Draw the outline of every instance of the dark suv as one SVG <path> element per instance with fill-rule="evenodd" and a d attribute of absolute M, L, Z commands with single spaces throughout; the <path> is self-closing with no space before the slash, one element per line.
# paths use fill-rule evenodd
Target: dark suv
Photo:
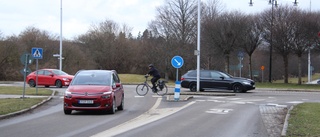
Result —
<path fill-rule="evenodd" d="M 234 77 L 226 73 L 214 70 L 200 70 L 200 91 L 204 91 L 206 89 L 221 89 L 232 90 L 235 92 L 248 92 L 246 91 L 251 90 L 255 89 L 255 83 L 253 80 L 245 78 L 238 77 Z M 196 91 L 197 77 L 197 71 L 195 70 L 191 70 L 186 73 L 187 74 L 182 75 L 181 80 L 181 87 L 185 88 L 189 88 L 191 92 L 192 91 L 194 92 Z"/>

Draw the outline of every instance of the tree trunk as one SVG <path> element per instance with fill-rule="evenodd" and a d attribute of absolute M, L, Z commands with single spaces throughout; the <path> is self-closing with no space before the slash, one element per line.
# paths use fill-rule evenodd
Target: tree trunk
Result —
<path fill-rule="evenodd" d="M 249 55 L 249 67 L 250 79 L 254 80 L 253 79 L 252 70 L 252 57 L 253 56 Z"/>
<path fill-rule="evenodd" d="M 284 65 L 284 83 L 288 83 L 288 55 L 283 55 Z"/>
<path fill-rule="evenodd" d="M 301 85 L 302 84 L 301 75 L 301 55 L 298 55 L 298 85 Z"/>
<path fill-rule="evenodd" d="M 225 72 L 229 74 L 229 54 L 225 54 Z"/>

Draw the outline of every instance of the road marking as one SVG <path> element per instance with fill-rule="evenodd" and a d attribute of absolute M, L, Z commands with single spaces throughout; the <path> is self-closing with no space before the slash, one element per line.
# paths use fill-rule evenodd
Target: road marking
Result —
<path fill-rule="evenodd" d="M 301 101 L 292 101 L 291 102 L 287 102 L 287 103 L 296 104 L 300 104 L 305 102 Z"/>
<path fill-rule="evenodd" d="M 226 101 L 214 100 L 206 100 L 210 102 L 222 103 L 226 103 Z"/>
<path fill-rule="evenodd" d="M 239 100 L 243 98 L 241 98 L 229 98 L 226 100 Z"/>
<path fill-rule="evenodd" d="M 287 108 L 287 105 L 282 105 L 270 103 L 269 103 L 265 105 L 267 106 L 271 106 L 278 107 Z"/>
<path fill-rule="evenodd" d="M 239 104 L 246 104 L 246 102 L 234 101 L 230 102 L 232 103 Z"/>
<path fill-rule="evenodd" d="M 159 106 L 162 99 L 163 98 L 158 98 L 154 106 L 149 110 L 143 114 L 131 120 L 112 128 L 99 133 L 92 136 L 93 137 L 97 137 L 114 136 L 133 129 L 142 126 L 160 119 L 166 117 L 179 111 L 195 103 L 194 101 L 187 104 L 181 107 L 177 108 L 165 108 L 157 109 L 158 105 Z"/>
<path fill-rule="evenodd" d="M 206 113 L 219 114 L 227 114 L 232 111 L 234 110 L 232 109 L 211 109 L 207 111 L 206 112 Z"/>

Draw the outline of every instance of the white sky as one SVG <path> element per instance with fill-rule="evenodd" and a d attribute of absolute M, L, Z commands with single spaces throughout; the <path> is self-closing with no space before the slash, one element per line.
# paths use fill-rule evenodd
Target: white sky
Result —
<path fill-rule="evenodd" d="M 62 0 L 63 22 L 62 28 L 63 32 L 63 37 L 70 39 L 74 38 L 74 37 L 87 32 L 92 24 L 96 24 L 105 21 L 106 19 L 111 20 L 120 25 L 125 24 L 133 28 L 132 33 L 135 37 L 139 31 L 142 32 L 147 28 L 149 22 L 154 19 L 156 12 L 156 7 L 160 6 L 164 4 L 164 0 Z M 29 26 L 32 26 L 47 31 L 52 34 L 60 35 L 60 0 L 0 0 L 0 31 L 3 35 L 1 36 L 18 35 Z M 234 9 L 243 11 L 247 13 L 259 12 L 267 8 L 271 8 L 271 5 L 268 5 L 268 0 L 251 0 L 255 3 L 253 7 L 249 7 L 249 0 L 221 0 L 227 9 L 235 10 Z M 300 8 L 308 10 L 310 9 L 310 0 L 298 0 Z M 311 8 L 314 11 L 319 11 L 320 7 L 320 0 L 311 0 L 312 5 Z M 278 0 L 279 4 L 289 3 L 291 6 L 294 0 Z"/>

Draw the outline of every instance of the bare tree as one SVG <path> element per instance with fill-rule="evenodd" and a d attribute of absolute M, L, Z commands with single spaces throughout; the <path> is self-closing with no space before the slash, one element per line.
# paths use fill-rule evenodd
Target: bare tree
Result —
<path fill-rule="evenodd" d="M 157 7 L 156 19 L 152 21 L 149 25 L 153 37 L 156 37 L 157 42 L 161 41 L 164 42 L 162 47 L 167 50 L 163 50 L 159 56 L 161 59 L 165 61 L 166 67 L 166 71 L 170 71 L 169 66 L 170 59 L 175 55 L 180 55 L 186 60 L 190 61 L 189 63 L 184 65 L 182 69 L 189 69 L 194 68 L 196 59 L 194 55 L 193 57 L 193 52 L 195 48 L 196 35 L 197 29 L 197 0 L 167 0 L 164 6 Z"/>
<path fill-rule="evenodd" d="M 317 23 L 317 19 L 315 15 L 310 13 L 311 12 L 307 12 L 296 9 L 291 15 L 291 19 L 294 23 L 293 30 L 291 34 L 289 34 L 291 38 L 290 41 L 293 52 L 298 58 L 298 84 L 302 84 L 301 77 L 302 73 L 301 72 L 301 65 L 302 55 L 306 53 L 316 41 L 317 37 L 318 30 L 320 29 L 318 24 Z"/>
<path fill-rule="evenodd" d="M 229 73 L 230 60 L 230 56 L 234 49 L 239 47 L 240 46 L 239 41 L 244 32 L 246 24 L 245 21 L 246 23 L 247 16 L 242 13 L 238 11 L 233 11 L 235 12 L 226 12 L 220 15 L 217 19 L 207 23 L 205 29 L 203 30 L 205 35 L 210 39 L 211 45 L 216 47 L 216 49 L 224 55 L 225 61 L 224 65 L 225 67 L 225 72 Z"/>
<path fill-rule="evenodd" d="M 252 55 L 259 45 L 261 45 L 263 41 L 262 35 L 263 31 L 263 29 L 260 16 L 257 14 L 258 15 L 254 15 L 248 16 L 248 20 L 247 21 L 244 32 L 241 36 L 242 41 L 239 41 L 241 48 L 248 54 L 249 58 L 249 74 L 251 79 L 253 79 L 252 68 Z"/>
<path fill-rule="evenodd" d="M 219 58 L 224 55 L 214 46 L 212 40 L 209 36 L 210 36 L 211 31 L 208 31 L 213 24 L 214 26 L 214 22 L 219 16 L 222 12 L 223 8 L 220 1 L 218 0 L 211 0 L 204 4 L 204 11 L 202 15 L 201 38 L 201 50 L 202 48 L 201 57 L 201 64 L 203 68 L 208 69 L 212 69 L 221 70 L 220 66 L 223 66 L 223 62 L 219 60 L 223 60 L 223 58 Z"/>

